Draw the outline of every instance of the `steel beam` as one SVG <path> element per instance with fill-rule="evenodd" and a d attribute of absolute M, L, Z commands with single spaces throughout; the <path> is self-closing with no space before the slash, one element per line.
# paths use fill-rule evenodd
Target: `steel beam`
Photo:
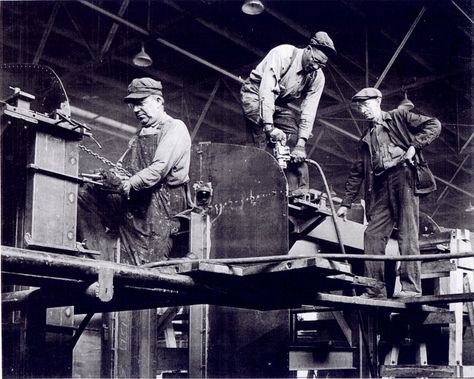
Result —
<path fill-rule="evenodd" d="M 108 34 L 106 40 L 103 45 L 100 54 L 100 58 L 101 60 L 108 51 L 111 45 L 119 26 L 117 23 L 113 23 L 113 24 L 110 29 Z M 130 0 L 123 0 L 120 6 L 118 13 L 119 16 L 122 17 L 127 9 L 129 4 Z"/>
<path fill-rule="evenodd" d="M 33 60 L 33 64 L 38 64 L 41 57 L 48 38 L 52 29 L 55 20 L 60 6 L 61 6 L 61 1 L 56 1 L 58 2 L 55 2 L 54 6 L 44 31 L 37 50 Z"/>
<path fill-rule="evenodd" d="M 421 10 L 400 44 L 393 55 L 386 67 L 380 76 L 378 80 L 374 86 L 376 88 L 378 88 L 384 79 L 386 75 L 397 58 L 399 54 L 404 47 L 409 38 L 416 27 L 421 18 L 425 12 L 426 11 L 426 7 L 424 6 Z"/>
<path fill-rule="evenodd" d="M 211 105 L 219 88 L 220 84 L 220 79 L 218 79 L 215 84 L 213 89 L 195 125 L 192 132 L 191 137 L 191 141 L 193 141 L 201 125 L 204 120 Z"/>

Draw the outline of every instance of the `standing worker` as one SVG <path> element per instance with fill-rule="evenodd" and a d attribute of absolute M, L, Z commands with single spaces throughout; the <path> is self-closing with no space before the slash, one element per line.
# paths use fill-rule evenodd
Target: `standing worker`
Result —
<path fill-rule="evenodd" d="M 403 109 L 398 109 L 387 112 L 381 110 L 382 93 L 377 88 L 364 88 L 353 96 L 352 103 L 360 114 L 371 123 L 359 142 L 357 157 L 350 171 L 345 187 L 345 195 L 337 214 L 341 217 L 345 217 L 348 210 L 358 194 L 362 183 L 365 182 L 365 197 L 368 225 L 364 235 L 364 250 L 366 254 L 384 254 L 387 242 L 396 224 L 398 230 L 398 242 L 401 255 L 419 255 L 418 235 L 419 223 L 419 195 L 428 193 L 436 189 L 434 179 L 425 162 L 421 150 L 439 136 L 441 129 L 441 123 L 435 118 L 415 114 Z M 402 261 L 400 269 L 401 291 L 392 295 L 401 298 L 421 296 L 421 261 Z M 365 261 L 365 275 L 385 283 L 385 266 L 383 262 L 375 261 Z M 377 298 L 387 298 L 387 287 L 368 290 L 362 297 Z"/>
<path fill-rule="evenodd" d="M 150 78 L 133 79 L 128 88 L 128 94 L 124 100 L 134 112 L 140 124 L 137 134 L 130 140 L 128 148 L 119 160 L 123 169 L 130 173 L 131 177 L 125 176 L 120 170 L 104 173 L 104 185 L 115 188 L 120 193 L 110 193 L 100 188 L 88 186 L 81 191 L 79 199 L 80 213 L 79 224 L 86 239 L 94 239 L 91 220 L 98 220 L 103 225 L 113 230 L 117 230 L 120 237 L 122 262 L 138 265 L 167 259 L 172 247 L 171 235 L 173 230 L 178 228 L 179 224 L 173 217 L 187 208 L 185 186 L 189 179 L 189 172 L 191 141 L 189 133 L 184 123 L 168 115 L 164 109 L 164 100 L 161 82 Z"/>
<path fill-rule="evenodd" d="M 336 53 L 333 42 L 327 33 L 320 31 L 315 34 L 305 49 L 286 44 L 275 47 L 269 52 L 251 73 L 241 87 L 241 102 L 248 128 L 253 137 L 253 141 L 258 148 L 267 149 L 272 142 L 288 143 L 291 150 L 292 162 L 288 164 L 287 177 L 290 190 L 309 188 L 308 168 L 305 162 L 306 156 L 306 143 L 311 134 L 316 114 L 325 83 L 325 77 L 322 70 L 326 65 L 329 57 Z M 301 112 L 298 116 L 288 105 L 293 102 L 302 97 Z"/>

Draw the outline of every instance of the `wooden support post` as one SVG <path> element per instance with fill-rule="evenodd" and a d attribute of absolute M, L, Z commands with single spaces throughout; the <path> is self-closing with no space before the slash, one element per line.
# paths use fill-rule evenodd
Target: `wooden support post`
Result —
<path fill-rule="evenodd" d="M 462 365 L 462 347 L 463 325 L 463 303 L 453 303 L 449 305 L 449 309 L 454 312 L 455 318 L 455 323 L 451 323 L 449 327 L 449 365 L 453 366 L 458 365 Z M 463 273 L 460 269 L 450 272 L 449 283 L 449 289 L 451 293 L 459 293 L 463 292 Z"/>
<path fill-rule="evenodd" d="M 207 344 L 208 340 L 208 326 L 209 306 L 204 304 L 190 306 L 189 317 L 189 352 L 188 363 L 189 361 L 188 371 L 189 377 L 196 378 L 207 378 L 207 352 L 208 348 Z M 191 252 L 195 254 L 201 259 L 208 259 L 210 255 L 210 233 L 211 227 L 209 215 L 205 212 L 199 213 L 191 212 L 190 236 L 189 247 Z"/>
<path fill-rule="evenodd" d="M 471 292 L 474 288 L 474 273 L 471 271 L 465 273 L 463 285 L 464 283 L 464 291 L 467 292 Z M 472 302 L 467 302 L 466 305 L 468 312 L 469 321 L 470 325 L 469 325 L 473 339 L 474 337 L 474 303 Z"/>

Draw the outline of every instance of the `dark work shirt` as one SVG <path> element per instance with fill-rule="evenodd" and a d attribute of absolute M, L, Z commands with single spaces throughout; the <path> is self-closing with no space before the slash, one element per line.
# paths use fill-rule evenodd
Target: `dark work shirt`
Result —
<path fill-rule="evenodd" d="M 389 168 L 396 166 L 402 160 L 405 153 L 405 150 L 395 144 L 392 139 L 387 125 L 384 123 L 374 123 L 374 125 L 371 129 L 370 133 L 372 156 L 372 166 L 375 175 L 379 175 Z"/>

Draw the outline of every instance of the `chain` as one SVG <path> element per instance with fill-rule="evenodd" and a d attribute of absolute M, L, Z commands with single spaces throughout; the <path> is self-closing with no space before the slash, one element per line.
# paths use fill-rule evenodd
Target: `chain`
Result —
<path fill-rule="evenodd" d="M 133 175 L 130 173 L 119 164 L 116 164 L 106 158 L 101 156 L 97 153 L 95 152 L 83 145 L 79 144 L 78 147 L 85 152 L 90 155 L 99 160 L 108 166 L 112 167 L 118 171 L 118 173 L 123 174 L 130 177 Z"/>

